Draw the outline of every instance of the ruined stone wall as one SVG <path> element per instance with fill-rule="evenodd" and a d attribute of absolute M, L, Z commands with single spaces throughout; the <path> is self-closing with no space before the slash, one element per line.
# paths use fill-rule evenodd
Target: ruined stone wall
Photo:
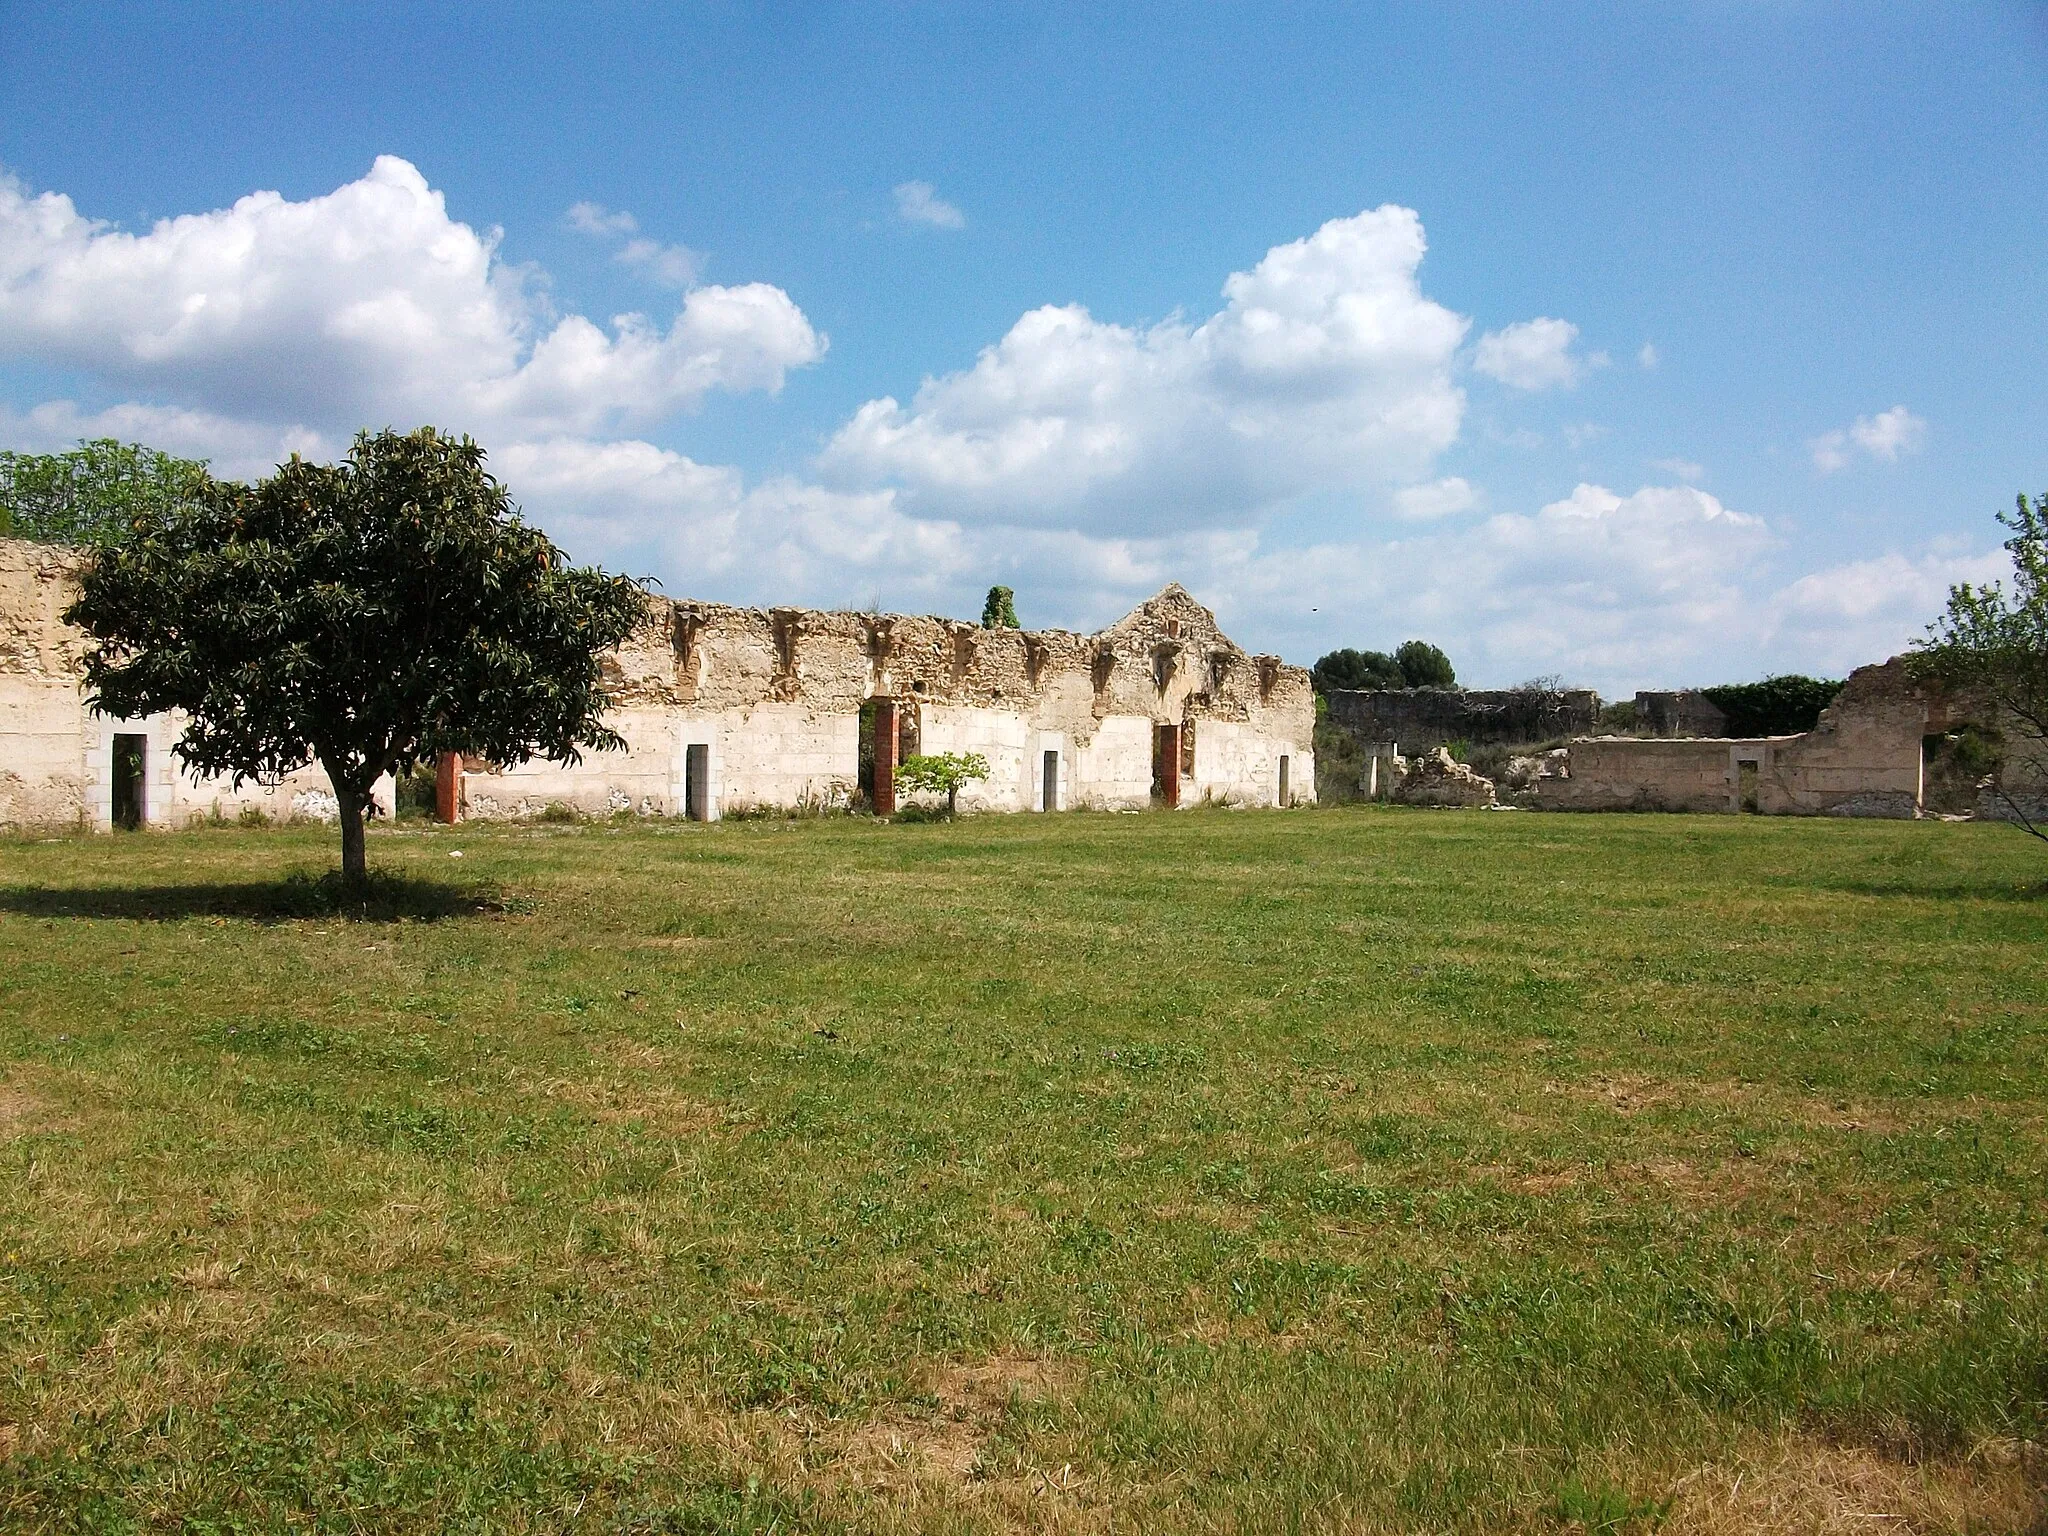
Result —
<path fill-rule="evenodd" d="M 21 541 L 0 539 L 0 827 L 71 824 L 87 815 L 91 797 L 86 775 L 86 733 L 77 677 L 78 637 L 58 617 L 70 599 L 69 568 L 59 551 Z"/>
<path fill-rule="evenodd" d="M 1855 670 L 1811 732 L 1788 738 L 1779 756 L 1779 770 L 1759 809 L 1776 814 L 1814 814 L 1910 818 L 1918 814 L 1921 802 L 1924 736 L 1945 726 L 1946 705 L 1910 680 L 1903 659 Z"/>
<path fill-rule="evenodd" d="M 73 597 L 75 557 L 65 549 L 0 538 L 0 829 L 85 824 L 104 830 L 111 827 L 115 735 L 144 737 L 143 813 L 146 826 L 171 827 L 216 814 L 232 819 L 251 807 L 281 821 L 295 815 L 327 818 L 336 812 L 330 782 L 315 765 L 272 786 L 192 775 L 172 754 L 184 730 L 175 714 L 127 720 L 95 715 L 87 706 L 82 683 L 82 661 L 88 638 L 60 617 Z M 391 811 L 393 786 L 387 778 L 372 793 L 384 813 Z"/>
<path fill-rule="evenodd" d="M 1614 811 L 1732 812 L 1741 809 L 1741 762 L 1756 762 L 1759 810 L 1783 810 L 1786 797 L 1781 787 L 1772 795 L 1765 786 L 1777 786 L 1781 748 L 1796 737 L 1749 740 L 1601 737 L 1576 739 L 1569 745 L 1568 776 L 1540 778 L 1535 785 L 1536 804 L 1547 809 Z"/>
<path fill-rule="evenodd" d="M 1057 806 L 1143 807 L 1152 796 L 1152 734 L 1158 724 L 1194 724 L 1192 773 L 1182 782 L 1182 802 L 1276 803 L 1279 758 L 1288 757 L 1290 799 L 1313 800 L 1313 702 L 1306 671 L 1245 653 L 1219 632 L 1211 613 L 1175 585 L 1103 633 L 993 631 L 942 618 L 735 607 L 649 598 L 636 632 L 602 663 L 623 750 L 585 753 L 579 763 L 467 764 L 459 789 L 466 814 L 482 817 L 530 816 L 558 803 L 587 814 L 683 815 L 689 747 L 704 747 L 712 812 L 849 803 L 859 785 L 859 710 L 870 697 L 894 697 L 924 752 L 977 751 L 990 758 L 992 777 L 962 795 L 969 808 L 1041 809 L 1044 753 L 1059 753 Z M 91 715 L 79 681 L 85 637 L 60 620 L 71 595 L 71 556 L 50 547 L 0 539 L 0 826 L 110 821 L 114 735 L 146 736 L 145 817 L 157 826 L 254 807 L 273 817 L 332 814 L 332 791 L 317 766 L 273 786 L 198 779 L 171 756 L 183 728 L 173 716 L 126 723 Z M 393 789 L 387 780 L 377 793 L 388 812 Z"/>
<path fill-rule="evenodd" d="M 1329 697 L 1329 719 L 1364 744 L 1395 743 L 1403 754 L 1418 755 L 1457 741 L 1479 744 L 1532 742 L 1593 730 L 1599 714 L 1599 696 L 1590 690 L 1462 690 L 1449 687 L 1387 690 L 1334 690 Z"/>
<path fill-rule="evenodd" d="M 1637 730 L 1657 736 L 1705 738 L 1724 737 L 1728 723 L 1725 713 L 1705 695 L 1695 690 L 1639 691 L 1634 697 Z"/>
<path fill-rule="evenodd" d="M 992 630 L 940 617 L 740 608 L 701 602 L 651 599 L 640 631 L 607 662 L 607 684 L 618 703 L 608 721 L 633 744 L 626 754 L 589 755 L 581 765 L 525 764 L 508 772 L 466 771 L 462 793 L 468 815 L 526 815 L 557 802 L 587 813 L 626 809 L 661 815 L 683 812 L 684 753 L 693 742 L 707 746 L 713 813 L 763 806 L 845 805 L 858 789 L 860 708 L 871 697 L 893 698 L 918 751 L 979 753 L 989 760 L 991 777 L 962 791 L 963 809 L 1041 810 L 1045 752 L 1059 753 L 1057 807 L 1135 808 L 1149 804 L 1153 785 L 1153 731 L 1159 724 L 1195 724 L 1192 772 L 1183 782 L 1182 801 L 1276 804 L 1279 759 L 1287 756 L 1290 800 L 1314 799 L 1313 700 L 1306 671 L 1244 652 L 1220 633 L 1210 612 L 1173 585 L 1100 635 Z"/>
<path fill-rule="evenodd" d="M 1570 745 L 1568 776 L 1538 781 L 1537 802 L 1547 807 L 1595 810 L 1624 809 L 1740 811 L 1742 764 L 1756 764 L 1756 809 L 1763 814 L 1912 817 L 1920 811 L 1924 735 L 1945 728 L 1950 706 L 1911 681 L 1903 660 L 1896 660 L 1856 670 L 1811 732 L 1759 739 L 1650 739 L 1609 737 L 1575 740 Z"/>

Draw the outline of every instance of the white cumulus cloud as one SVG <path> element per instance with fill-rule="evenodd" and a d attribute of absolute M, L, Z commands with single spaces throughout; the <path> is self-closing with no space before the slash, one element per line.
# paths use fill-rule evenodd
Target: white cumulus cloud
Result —
<path fill-rule="evenodd" d="M 1512 324 L 1483 336 L 1474 351 L 1473 366 L 1479 372 L 1513 388 L 1528 391 L 1575 386 L 1589 367 L 1605 365 L 1604 353 L 1590 359 L 1578 357 L 1571 350 L 1579 335 L 1578 326 L 1565 320 L 1545 317 Z"/>
<path fill-rule="evenodd" d="M 1859 451 L 1871 458 L 1895 463 L 1902 455 L 1917 451 L 1924 443 L 1928 424 L 1901 404 L 1872 416 L 1858 417 L 1850 427 L 1830 431 L 1808 441 L 1814 464 L 1824 474 L 1847 468 Z"/>
<path fill-rule="evenodd" d="M 498 235 L 449 219 L 443 197 L 406 161 L 385 155 L 363 179 L 300 203 L 259 191 L 222 210 L 162 220 L 140 235 L 80 215 L 68 197 L 0 179 L 0 353 L 81 370 L 116 388 L 143 388 L 169 405 L 320 431 L 346 431 L 367 421 L 431 420 L 480 433 L 588 431 L 623 422 L 648 422 L 693 406 L 712 388 L 777 390 L 788 370 L 816 361 L 826 344 L 786 293 L 767 284 L 694 288 L 668 326 L 640 314 L 616 317 L 607 329 L 578 314 L 555 319 L 524 272 L 497 259 Z M 618 219 L 592 207 L 590 221 Z"/>
<path fill-rule="evenodd" d="M 426 420 L 476 433 L 525 509 L 578 557 L 669 579 L 676 595 L 852 606 L 878 594 L 891 606 L 970 614 L 991 581 L 1014 585 L 1032 621 L 1086 627 L 1112 619 L 1169 579 L 1188 583 L 1242 639 L 1306 660 L 1338 643 L 1384 647 L 1415 635 L 1443 643 L 1474 683 L 1554 672 L 1612 691 L 1786 669 L 1837 670 L 1896 651 L 1938 611 L 1949 581 L 1998 575 L 2002 557 L 1911 551 L 1785 574 L 1769 528 L 1691 485 L 1647 486 L 1627 494 L 1589 483 L 1534 511 L 1482 512 L 1478 488 L 1436 464 L 1458 437 L 1466 403 L 1453 375 L 1469 323 L 1419 290 L 1424 234 L 1416 214 L 1393 206 L 1334 221 L 1228 278 L 1215 313 L 1142 327 L 1103 322 L 1076 304 L 1031 310 L 968 368 L 926 381 L 909 404 L 872 399 L 840 427 L 820 458 L 825 485 L 784 475 L 759 482 L 630 433 L 722 389 L 772 391 L 826 346 L 791 297 L 766 283 L 687 287 L 670 318 L 555 314 L 539 277 L 499 259 L 497 234 L 450 219 L 440 196 L 406 161 L 384 158 L 361 180 L 299 203 L 269 192 L 131 234 L 83 216 L 67 198 L 0 180 L 0 355 L 84 374 L 81 397 L 0 404 L 0 445 L 52 450 L 88 435 L 140 440 L 255 476 L 292 451 L 332 458 L 358 426 Z M 1360 517 L 1346 533 L 1309 548 L 1273 546 L 1261 532 L 1264 511 L 1299 496 L 1354 497 Z M 1503 371 L 1591 367 L 1563 320 L 1487 353 Z M 1913 450 L 1926 426 L 1901 406 L 1842 429 L 1839 451 L 1884 460 Z M 634 216 L 590 203 L 569 210 L 567 222 L 628 252 L 644 237 Z M 1699 467 L 1673 459 L 1662 466 L 1683 480 Z"/>
<path fill-rule="evenodd" d="M 1932 549 L 1915 557 L 1895 551 L 1825 568 L 1797 578 L 1774 594 L 1764 608 L 1768 636 L 1789 653 L 1803 656 L 1813 670 L 1836 673 L 1904 650 L 1944 608 L 1950 586 L 1967 581 L 1978 584 L 2011 578 L 2011 561 L 2003 550 L 1974 554 Z"/>
<path fill-rule="evenodd" d="M 939 228 L 956 230 L 964 227 L 966 221 L 963 213 L 956 205 L 938 196 L 935 187 L 929 182 L 914 180 L 897 185 L 893 190 L 898 216 L 907 222 Z"/>
<path fill-rule="evenodd" d="M 1311 237 L 1275 247 L 1252 269 L 1228 277 L 1223 309 L 1197 325 L 1177 318 L 1143 329 L 1098 320 L 1080 305 L 1046 306 L 1026 314 L 969 369 L 925 381 L 907 408 L 891 396 L 868 401 L 830 441 L 821 464 L 840 483 L 900 485 L 912 507 L 935 504 L 958 517 L 1044 524 L 1087 518 L 1094 527 L 1146 528 L 1241 517 L 1306 490 L 1353 488 L 1418 479 L 1457 435 L 1465 401 L 1450 372 L 1467 321 L 1421 294 L 1415 275 L 1426 245 L 1415 213 L 1390 206 L 1327 223 Z"/>
<path fill-rule="evenodd" d="M 1401 488 L 1395 493 L 1394 500 L 1398 515 L 1410 521 L 1429 521 L 1468 511 L 1478 504 L 1478 492 L 1463 477 L 1448 477 L 1440 480 Z"/>

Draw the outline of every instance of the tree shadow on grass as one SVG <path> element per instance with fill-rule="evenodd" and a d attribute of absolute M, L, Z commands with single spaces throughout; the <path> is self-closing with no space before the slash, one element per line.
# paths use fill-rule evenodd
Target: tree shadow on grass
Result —
<path fill-rule="evenodd" d="M 487 885 L 460 885 L 376 872 L 361 886 L 348 887 L 334 871 L 321 876 L 295 874 L 278 880 L 147 886 L 62 887 L 0 887 L 0 915 L 169 922 L 202 917 L 229 918 L 269 923 L 316 919 L 370 922 L 436 921 L 526 910 L 526 904 Z"/>
<path fill-rule="evenodd" d="M 1854 877 L 1818 880 L 1787 880 L 1780 883 L 1789 888 L 1795 886 L 1861 896 L 1915 898 L 1929 900 L 1975 900 L 2017 903 L 2048 902 L 2048 880 L 1974 879 L 1913 879 L 1909 874 L 1896 877 Z"/>

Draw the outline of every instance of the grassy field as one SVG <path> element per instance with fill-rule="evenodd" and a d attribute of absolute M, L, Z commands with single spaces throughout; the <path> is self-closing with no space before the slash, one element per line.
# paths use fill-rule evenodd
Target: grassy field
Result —
<path fill-rule="evenodd" d="M 643 826 L 396 828 L 371 836 L 371 863 L 388 877 L 371 912 L 337 915 L 311 878 L 335 861 L 329 833 L 237 830 L 0 843 L 0 1526 L 9 1529 L 1224 1531 L 1523 1530 L 2041 1530 L 2048 1489 L 2048 856 L 1999 826 L 1349 810 Z"/>

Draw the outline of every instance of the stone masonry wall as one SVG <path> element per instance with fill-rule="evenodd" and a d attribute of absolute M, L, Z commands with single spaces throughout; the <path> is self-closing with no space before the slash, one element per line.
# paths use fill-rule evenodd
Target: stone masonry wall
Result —
<path fill-rule="evenodd" d="M 685 752 L 692 743 L 706 746 L 713 815 L 762 806 L 845 805 L 858 789 L 860 708 L 870 698 L 894 698 L 924 753 L 979 752 L 990 761 L 991 777 L 962 791 L 963 810 L 1041 810 L 1045 753 L 1058 753 L 1056 808 L 1137 808 L 1151 802 L 1154 728 L 1162 724 L 1193 726 L 1192 772 L 1182 780 L 1182 803 L 1275 804 L 1284 756 L 1290 801 L 1314 800 L 1313 699 L 1306 670 L 1245 652 L 1221 633 L 1212 614 L 1178 586 L 1170 586 L 1112 627 L 1090 637 L 1062 631 L 993 631 L 941 617 L 766 609 L 650 598 L 641 630 L 607 663 L 613 725 L 632 744 L 625 754 L 591 755 L 579 766 L 532 762 L 505 772 L 465 772 L 463 796 L 467 815 L 526 815 L 557 802 L 587 813 L 626 809 L 652 814 L 683 813 Z"/>
<path fill-rule="evenodd" d="M 1392 742 L 1402 754 L 1414 756 L 1457 741 L 1478 744 L 1531 742 L 1590 731 L 1598 720 L 1599 698 L 1592 690 L 1466 690 L 1447 688 L 1332 691 L 1329 696 L 1329 718 L 1364 744 Z"/>
<path fill-rule="evenodd" d="M 1538 781 L 1538 804 L 1561 809 L 1740 811 L 1743 764 L 1755 764 L 1756 809 L 1763 814 L 1862 816 L 1910 818 L 1920 814 L 1924 735 L 1946 728 L 1952 706 L 1913 682 L 1902 659 L 1856 670 L 1811 732 L 1759 739 L 1700 738 L 1688 739 L 1590 738 L 1571 742 L 1567 776 Z"/>
<path fill-rule="evenodd" d="M 143 816 L 151 827 L 168 827 L 216 814 L 232 819 L 251 807 L 279 821 L 296 815 L 322 818 L 333 815 L 331 784 L 315 765 L 270 786 L 193 775 L 172 755 L 183 726 L 173 714 L 128 721 L 92 714 L 81 681 L 86 637 L 60 618 L 73 596 L 74 558 L 68 551 L 20 540 L 0 539 L 0 828 L 89 825 L 105 831 L 112 825 L 112 769 L 116 734 L 144 737 Z M 391 811 L 393 785 L 387 778 L 372 793 L 384 813 Z"/>

